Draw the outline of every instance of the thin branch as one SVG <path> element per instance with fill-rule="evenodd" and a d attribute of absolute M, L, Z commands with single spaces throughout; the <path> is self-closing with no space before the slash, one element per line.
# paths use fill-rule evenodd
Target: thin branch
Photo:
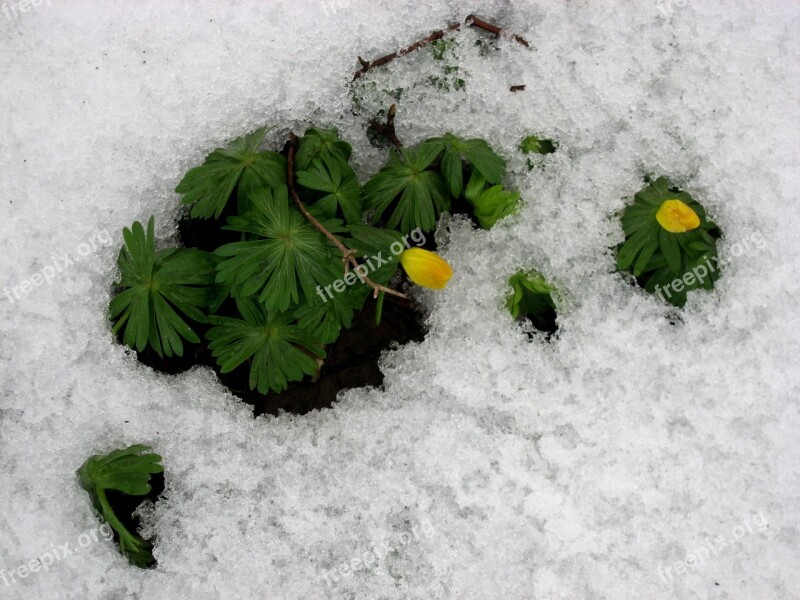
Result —
<path fill-rule="evenodd" d="M 519 35 L 511 33 L 507 34 L 507 32 L 500 27 L 478 18 L 474 15 L 469 15 L 465 21 L 470 26 L 479 28 L 492 33 L 499 37 L 504 34 L 506 34 L 512 39 L 518 43 L 526 47 L 530 46 L 529 42 Z"/>
<path fill-rule="evenodd" d="M 345 272 L 347 272 L 347 266 L 351 264 L 354 268 L 360 266 L 355 257 L 356 251 L 347 247 L 308 211 L 296 191 L 294 183 L 294 161 L 297 142 L 297 136 L 291 131 L 287 165 L 287 181 L 290 194 L 297 207 L 310 223 L 330 240 L 342 252 L 342 259 L 345 266 Z M 373 288 L 374 292 L 373 296 L 377 298 L 380 292 L 408 300 L 408 296 L 400 292 L 377 283 L 365 275 L 362 280 Z"/>
<path fill-rule="evenodd" d="M 463 25 L 460 23 L 453 23 L 443 30 L 436 30 L 426 37 L 409 46 L 370 62 L 365 60 L 359 56 L 358 58 L 361 68 L 353 75 L 353 81 L 359 79 L 371 69 L 385 65 L 397 58 L 408 54 L 418 49 L 428 45 L 442 38 L 447 34 L 453 31 L 460 30 Z M 478 28 L 491 33 L 497 36 L 504 35 L 505 30 L 493 24 L 478 18 L 473 15 L 469 15 L 464 22 L 467 26 Z M 515 41 L 524 46 L 529 47 L 530 45 L 525 39 L 518 35 L 514 34 L 507 34 Z"/>

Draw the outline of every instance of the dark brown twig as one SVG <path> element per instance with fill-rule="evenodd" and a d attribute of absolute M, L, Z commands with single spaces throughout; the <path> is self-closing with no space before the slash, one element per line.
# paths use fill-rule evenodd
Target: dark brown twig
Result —
<path fill-rule="evenodd" d="M 355 257 L 356 251 L 347 247 L 308 211 L 296 191 L 294 183 L 294 161 L 297 142 L 297 136 L 291 131 L 287 163 L 287 181 L 290 194 L 297 207 L 310 223 L 330 240 L 341 252 L 346 273 L 349 266 L 356 267 L 360 266 Z M 380 292 L 408 300 L 408 296 L 400 292 L 377 283 L 365 275 L 358 275 L 362 280 L 373 288 L 374 292 L 373 296 L 377 298 Z"/>
<path fill-rule="evenodd" d="M 523 91 L 526 89 L 526 85 L 514 85 L 510 87 L 510 91 L 512 92 L 516 92 Z"/>
<path fill-rule="evenodd" d="M 409 46 L 370 62 L 365 60 L 359 56 L 358 58 L 361 68 L 354 73 L 353 81 L 359 79 L 371 69 L 385 65 L 397 58 L 408 54 L 414 51 L 442 38 L 448 33 L 461 29 L 462 23 L 453 23 L 443 30 L 438 30 Z M 478 18 L 473 15 L 470 15 L 466 18 L 464 23 L 471 27 L 479 28 L 498 36 L 505 34 L 505 30 L 484 20 Z M 528 41 L 516 34 L 509 34 L 511 38 L 522 45 L 529 47 Z"/>
<path fill-rule="evenodd" d="M 492 33 L 499 37 L 505 33 L 505 30 L 495 25 L 481 19 L 480 19 L 474 15 L 469 15 L 465 21 L 470 26 L 479 28 Z M 508 34 L 514 41 L 526 47 L 530 46 L 529 42 L 522 37 L 516 34 Z"/>

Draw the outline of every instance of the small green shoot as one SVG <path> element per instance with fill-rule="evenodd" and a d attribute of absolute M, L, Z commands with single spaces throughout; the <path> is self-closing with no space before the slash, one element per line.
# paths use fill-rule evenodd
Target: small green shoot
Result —
<path fill-rule="evenodd" d="M 150 478 L 152 474 L 162 473 L 161 457 L 157 454 L 150 453 L 142 454 L 151 448 L 144 445 L 133 445 L 124 449 L 119 449 L 105 455 L 93 455 L 77 470 L 80 486 L 89 493 L 93 505 L 105 522 L 109 524 L 118 537 L 120 552 L 127 557 L 130 563 L 143 569 L 154 565 L 155 560 L 152 554 L 152 543 L 139 536 L 135 531 L 131 532 L 114 512 L 106 492 L 113 491 L 133 496 L 145 496 L 151 492 Z"/>
<path fill-rule="evenodd" d="M 557 290 L 546 281 L 542 275 L 535 271 L 520 270 L 509 279 L 511 293 L 506 300 L 506 306 L 514 320 L 527 319 L 539 330 L 548 333 L 553 333 L 557 330 L 556 319 L 556 308 L 553 295 Z"/>

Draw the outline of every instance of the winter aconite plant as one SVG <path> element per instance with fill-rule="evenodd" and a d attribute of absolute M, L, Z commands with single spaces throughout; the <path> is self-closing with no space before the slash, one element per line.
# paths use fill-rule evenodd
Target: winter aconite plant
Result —
<path fill-rule="evenodd" d="M 375 315 L 380 320 L 385 297 L 409 303 L 407 295 L 399 289 L 405 277 L 422 286 L 441 290 L 453 274 L 449 265 L 434 252 L 416 245 L 426 243 L 442 213 L 462 209 L 486 229 L 516 210 L 520 195 L 502 186 L 506 163 L 483 139 L 464 139 L 448 134 L 404 148 L 393 131 L 394 106 L 387 126 L 394 145 L 387 162 L 362 188 L 350 163 L 352 148 L 334 129 L 309 128 L 299 140 L 293 133 L 281 152 L 261 149 L 268 130 L 261 129 L 211 153 L 203 164 L 188 171 L 176 188 L 191 213 L 190 220 L 206 232 L 195 248 L 156 249 L 152 216 L 145 227 L 139 221 L 126 230 L 118 261 L 120 276 L 109 312 L 121 341 L 134 350 L 168 357 L 209 352 L 222 375 L 246 369 L 249 389 L 264 394 L 285 390 L 291 383 L 318 378 L 332 346 L 369 302 L 376 302 Z"/>
<path fill-rule="evenodd" d="M 667 179 L 660 177 L 635 195 L 634 202 L 625 208 L 621 218 L 626 241 L 619 247 L 617 257 L 617 269 L 631 273 L 647 292 L 657 293 L 660 297 L 676 307 L 684 307 L 689 291 L 697 289 L 711 290 L 719 275 L 716 240 L 722 235 L 716 224 L 707 219 L 705 210 L 691 195 L 670 185 Z"/>
<path fill-rule="evenodd" d="M 146 453 L 150 448 L 144 445 L 134 445 L 124 449 L 119 449 L 105 455 L 96 455 L 89 458 L 77 472 L 80 485 L 89 493 L 93 505 L 104 521 L 109 524 L 117 536 L 120 550 L 133 565 L 144 568 L 154 565 L 155 560 L 151 552 L 152 544 L 127 527 L 123 522 L 123 516 L 115 514 L 108 492 L 123 494 L 129 496 L 145 496 L 151 492 L 150 475 L 164 472 L 159 454 Z"/>

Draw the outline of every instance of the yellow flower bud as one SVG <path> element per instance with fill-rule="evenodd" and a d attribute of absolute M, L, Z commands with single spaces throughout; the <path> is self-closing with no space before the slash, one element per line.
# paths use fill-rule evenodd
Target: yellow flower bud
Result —
<path fill-rule="evenodd" d="M 663 202 L 656 214 L 656 218 L 661 227 L 672 233 L 682 233 L 690 231 L 700 226 L 700 219 L 693 209 L 680 200 L 676 199 L 671 199 Z"/>
<path fill-rule="evenodd" d="M 434 289 L 443 289 L 452 276 L 452 269 L 449 264 L 436 253 L 420 248 L 411 248 L 403 251 L 400 255 L 399 259 L 409 278 L 418 285 Z"/>

